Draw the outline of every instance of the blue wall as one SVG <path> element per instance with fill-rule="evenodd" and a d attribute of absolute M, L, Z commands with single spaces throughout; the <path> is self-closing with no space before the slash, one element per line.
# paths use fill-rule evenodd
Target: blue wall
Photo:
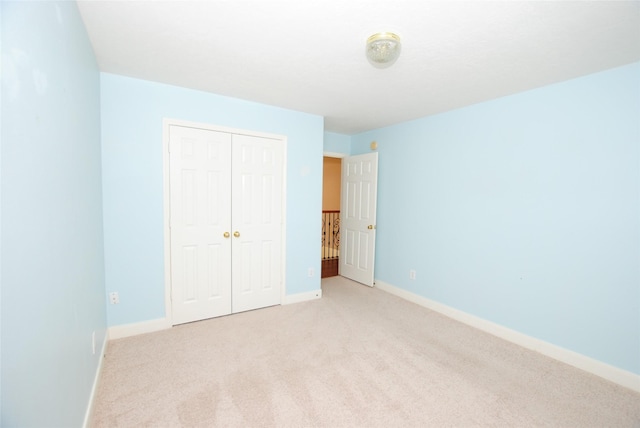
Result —
<path fill-rule="evenodd" d="M 640 375 L 640 62 L 618 68 L 438 115 L 352 136 L 352 154 L 367 153 L 372 139 L 379 143 L 379 186 L 376 279 Z M 409 269 L 417 270 L 417 280 L 409 280 Z"/>
<path fill-rule="evenodd" d="M 101 77 L 102 115 L 106 291 L 119 291 L 120 301 L 119 305 L 108 305 L 108 324 L 112 326 L 165 318 L 164 291 L 163 184 L 162 118 L 170 118 L 287 136 L 287 188 L 286 295 L 320 290 L 320 276 L 307 277 L 309 267 L 320 273 L 319 243 L 322 182 L 323 118 L 316 116 L 182 88 L 103 73 Z"/>
<path fill-rule="evenodd" d="M 330 132 L 324 132 L 324 152 L 346 154 L 350 154 L 351 146 L 351 137 L 343 134 L 334 133 Z"/>
<path fill-rule="evenodd" d="M 80 426 L 83 422 L 106 331 L 103 252 L 100 143 L 99 71 L 75 2 L 9 2 L 3 1 L 0 6 L 2 10 L 2 166 L 2 309 L 2 384 L 2 426 Z M 96 331 L 97 353 L 92 352 L 92 334 Z"/>

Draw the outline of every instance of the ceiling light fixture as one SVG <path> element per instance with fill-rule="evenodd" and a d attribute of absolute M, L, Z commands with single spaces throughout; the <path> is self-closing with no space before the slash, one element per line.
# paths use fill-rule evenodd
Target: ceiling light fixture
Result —
<path fill-rule="evenodd" d="M 381 32 L 373 35 L 368 38 L 366 44 L 366 54 L 367 58 L 372 65 L 378 68 L 385 68 L 391 66 L 397 59 L 400 53 L 401 48 L 400 37 L 393 33 L 387 32 Z"/>

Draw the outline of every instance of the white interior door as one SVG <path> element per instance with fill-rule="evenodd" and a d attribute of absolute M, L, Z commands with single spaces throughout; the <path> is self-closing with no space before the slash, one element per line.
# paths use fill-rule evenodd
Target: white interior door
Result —
<path fill-rule="evenodd" d="M 376 224 L 377 180 L 378 154 L 374 153 L 347 157 L 342 160 L 341 240 L 339 274 L 346 277 L 369 286 L 374 286 L 374 271 Z"/>
<path fill-rule="evenodd" d="M 175 125 L 169 127 L 169 145 L 171 264 L 172 321 L 174 325 L 231 313 L 231 238 L 227 237 L 231 230 L 231 134 Z"/>
<path fill-rule="evenodd" d="M 233 285 L 232 312 L 239 312 L 274 305 L 281 303 L 282 271 L 283 170 L 284 154 L 284 146 L 281 140 L 252 136 L 234 134 L 232 146 L 233 171 L 232 198 L 233 215 L 232 278 Z"/>

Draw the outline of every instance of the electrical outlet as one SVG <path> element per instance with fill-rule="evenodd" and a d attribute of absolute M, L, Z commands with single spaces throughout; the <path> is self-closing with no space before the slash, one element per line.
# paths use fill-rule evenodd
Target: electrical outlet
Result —
<path fill-rule="evenodd" d="M 309 268 L 308 271 L 308 275 L 309 277 L 313 277 L 314 275 L 314 270 L 313 268 Z"/>
<path fill-rule="evenodd" d="M 110 292 L 109 295 L 109 299 L 111 304 L 118 304 L 119 302 L 119 297 L 118 292 Z"/>
<path fill-rule="evenodd" d="M 416 278 L 416 271 L 412 269 L 412 270 L 409 271 L 409 279 L 411 280 L 415 280 Z"/>

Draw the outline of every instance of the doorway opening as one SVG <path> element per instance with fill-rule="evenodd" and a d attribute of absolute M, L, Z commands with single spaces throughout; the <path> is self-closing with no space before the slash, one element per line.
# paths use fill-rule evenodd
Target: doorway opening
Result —
<path fill-rule="evenodd" d="M 341 179 L 342 159 L 337 157 L 331 157 L 325 156 L 323 159 L 323 192 L 322 215 L 321 256 L 321 278 L 336 276 L 339 274 L 340 242 L 340 212 L 341 190 Z"/>

